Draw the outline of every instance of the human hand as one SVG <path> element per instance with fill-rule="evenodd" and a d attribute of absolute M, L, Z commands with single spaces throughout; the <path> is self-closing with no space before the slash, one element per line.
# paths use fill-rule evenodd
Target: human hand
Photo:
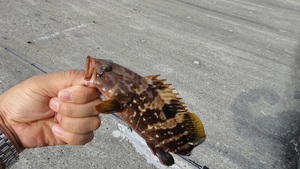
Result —
<path fill-rule="evenodd" d="M 78 145 L 85 144 L 93 139 L 93 131 L 99 128 L 101 122 L 97 112 L 94 106 L 101 102 L 99 97 L 100 93 L 96 88 L 92 88 L 85 86 L 84 75 L 85 71 L 69 70 L 44 75 L 34 76 L 25 80 L 7 91 L 0 96 L 0 128 L 6 132 L 17 147 L 19 152 L 25 148 L 41 147 L 44 146 L 66 144 Z M 54 121 L 54 115 L 59 123 L 57 125 Z"/>

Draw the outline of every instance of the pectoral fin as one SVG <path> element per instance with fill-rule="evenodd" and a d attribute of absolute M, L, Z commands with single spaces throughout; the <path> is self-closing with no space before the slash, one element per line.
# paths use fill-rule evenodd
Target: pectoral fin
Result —
<path fill-rule="evenodd" d="M 101 113 L 108 114 L 114 113 L 117 112 L 121 112 L 123 109 L 122 103 L 121 105 L 117 100 L 106 100 L 101 103 L 97 105 L 96 106 L 96 110 Z"/>

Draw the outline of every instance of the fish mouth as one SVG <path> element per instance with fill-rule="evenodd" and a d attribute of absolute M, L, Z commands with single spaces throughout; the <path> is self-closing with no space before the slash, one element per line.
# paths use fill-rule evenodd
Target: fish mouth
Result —
<path fill-rule="evenodd" d="M 87 56 L 86 59 L 86 70 L 84 78 L 84 80 L 91 82 L 92 82 L 96 79 L 97 75 L 97 71 L 95 67 L 95 59 L 93 57 L 89 56 Z"/>

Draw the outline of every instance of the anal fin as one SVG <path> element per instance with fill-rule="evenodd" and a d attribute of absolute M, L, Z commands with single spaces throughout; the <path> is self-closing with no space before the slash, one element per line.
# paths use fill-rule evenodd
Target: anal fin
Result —
<path fill-rule="evenodd" d="M 166 152 L 163 151 L 158 148 L 156 148 L 156 154 L 162 164 L 169 166 L 173 165 L 174 163 L 174 159 L 172 155 L 170 153 Z"/>
<path fill-rule="evenodd" d="M 161 164 L 162 163 L 163 165 L 170 166 L 174 164 L 174 160 L 173 156 L 169 153 L 164 151 L 159 148 L 154 146 L 154 145 L 147 142 L 148 147 L 149 147 L 153 154 L 157 156 Z"/>

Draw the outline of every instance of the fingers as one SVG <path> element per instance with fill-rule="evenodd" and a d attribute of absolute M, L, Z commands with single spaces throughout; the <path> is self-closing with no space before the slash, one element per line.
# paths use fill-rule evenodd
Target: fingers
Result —
<path fill-rule="evenodd" d="M 52 73 L 35 76 L 32 77 L 26 80 L 27 84 L 28 83 L 32 85 L 29 85 L 31 90 L 37 92 L 35 93 L 40 93 L 46 95 L 50 97 L 55 97 L 59 91 L 65 88 L 76 85 L 83 85 L 85 84 L 85 80 L 83 79 L 85 74 L 85 71 L 77 70 L 64 70 L 66 71 L 61 71 Z"/>
<path fill-rule="evenodd" d="M 58 94 L 58 98 L 62 101 L 65 102 L 82 103 L 86 103 L 100 97 L 100 93 L 96 88 L 92 88 L 80 85 L 75 85 L 77 86 L 72 86 L 61 90 Z"/>
<path fill-rule="evenodd" d="M 93 139 L 93 131 L 97 130 L 100 126 L 101 124 L 101 120 L 99 116 L 97 115 L 93 116 L 76 118 L 72 117 L 65 116 L 59 113 L 56 116 L 58 123 L 53 126 L 52 130 L 55 135 L 61 140 L 68 144 L 73 145 L 82 145 L 87 143 Z"/>
<path fill-rule="evenodd" d="M 80 134 L 69 132 L 64 129 L 58 124 L 57 124 L 53 126 L 52 131 L 56 136 L 57 137 L 61 140 L 68 144 L 73 145 L 83 145 L 89 142 L 93 139 L 94 135 L 93 132 L 86 133 L 84 134 Z"/>
<path fill-rule="evenodd" d="M 79 117 L 85 117 L 92 116 L 100 114 L 96 111 L 95 106 L 101 103 L 100 94 L 100 93 L 97 89 L 84 86 L 71 86 L 73 87 L 66 88 L 62 90 L 58 93 L 58 98 L 56 97 L 52 98 L 49 103 L 49 106 L 53 111 L 58 112 L 65 116 L 78 118 Z"/>
<path fill-rule="evenodd" d="M 89 117 L 79 118 L 75 118 L 64 116 L 59 113 L 57 115 L 57 119 L 61 127 L 65 130 L 69 132 L 80 134 L 83 134 L 92 132 L 96 130 L 100 127 L 101 123 L 100 117 L 98 115 Z"/>
<path fill-rule="evenodd" d="M 55 112 L 57 112 L 56 117 L 58 124 L 56 124 L 52 127 L 52 131 L 55 135 L 59 139 L 68 144 L 76 145 L 85 144 L 93 139 L 93 131 L 97 130 L 101 126 L 101 121 L 95 108 L 96 105 L 102 102 L 100 98 L 100 93 L 97 89 L 79 85 L 68 87 L 63 89 L 58 92 L 58 97 L 54 97 L 50 99 L 49 103 L 49 107 Z"/>
<path fill-rule="evenodd" d="M 90 102 L 83 104 L 78 104 L 62 102 L 57 98 L 52 98 L 49 103 L 49 106 L 53 111 L 58 112 L 63 115 L 69 117 L 77 118 L 84 117 L 94 116 L 99 114 L 99 113 L 95 108 L 95 106 L 101 103 L 102 101 L 99 99 L 94 100 Z"/>

